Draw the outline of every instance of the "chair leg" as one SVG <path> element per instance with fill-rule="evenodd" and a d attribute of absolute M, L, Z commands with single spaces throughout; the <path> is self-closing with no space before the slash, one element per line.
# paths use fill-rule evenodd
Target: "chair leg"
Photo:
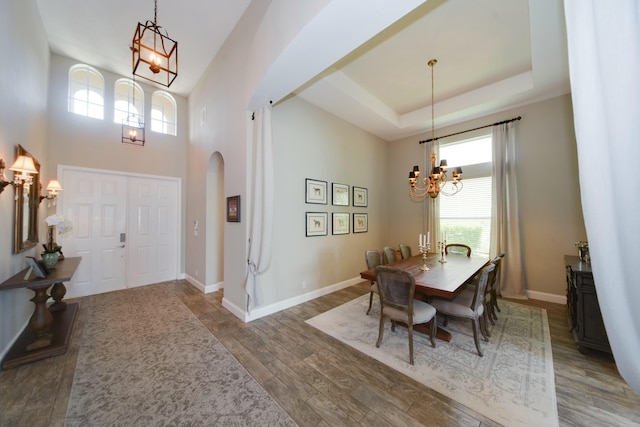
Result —
<path fill-rule="evenodd" d="M 384 327 L 384 317 L 381 313 L 379 327 L 379 335 L 376 343 L 376 347 L 379 348 L 383 337 Z"/>
<path fill-rule="evenodd" d="M 481 350 L 479 336 L 480 331 L 479 330 L 479 323 L 478 319 L 471 319 L 473 328 L 474 339 L 476 348 L 480 357 L 484 356 L 483 355 L 482 348 Z"/>
<path fill-rule="evenodd" d="M 491 324 L 494 327 L 495 323 L 492 312 L 493 303 L 491 299 L 490 299 L 484 303 L 484 314 L 485 320 L 488 320 Z"/>
<path fill-rule="evenodd" d="M 370 313 L 372 306 L 373 296 L 374 292 L 372 290 L 370 293 L 369 304 L 369 306 L 367 311 L 366 314 L 368 315 Z"/>
<path fill-rule="evenodd" d="M 434 338 L 437 334 L 437 320 L 435 314 L 432 320 L 431 319 L 430 338 L 432 347 L 435 348 L 436 344 Z"/>
<path fill-rule="evenodd" d="M 446 327 L 448 323 L 448 316 L 446 314 L 442 314 L 443 322 L 443 326 L 445 326 Z"/>
<path fill-rule="evenodd" d="M 483 314 L 484 322 L 483 321 L 484 325 L 485 333 L 483 334 L 487 337 L 489 337 L 491 336 L 488 326 L 487 318 L 489 318 L 492 325 L 494 325 L 494 323 L 489 314 L 488 307 L 485 307 Z"/>
<path fill-rule="evenodd" d="M 492 302 L 495 308 L 499 312 L 501 312 L 500 308 L 498 307 L 497 300 L 497 292 L 494 290 L 492 293 Z M 496 319 L 497 321 L 497 316 Z"/>
<path fill-rule="evenodd" d="M 490 334 L 489 336 L 487 325 L 483 316 L 481 316 L 478 320 L 483 339 L 488 342 Z"/>
<path fill-rule="evenodd" d="M 409 324 L 408 327 L 409 350 L 409 354 L 410 364 L 414 366 L 413 346 L 413 329 L 411 324 Z"/>

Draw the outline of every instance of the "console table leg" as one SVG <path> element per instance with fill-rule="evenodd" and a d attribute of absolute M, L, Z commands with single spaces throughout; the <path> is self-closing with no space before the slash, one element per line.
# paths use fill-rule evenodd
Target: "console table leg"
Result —
<path fill-rule="evenodd" d="M 44 347 L 50 345 L 52 337 L 52 334 L 48 332 L 53 321 L 53 318 L 46 305 L 49 296 L 47 293 L 47 288 L 38 288 L 36 289 L 31 289 L 35 292 L 35 296 L 31 300 L 35 305 L 34 311 L 29 321 L 29 327 L 36 335 L 34 341 L 27 345 L 27 350 L 32 350 Z"/>
<path fill-rule="evenodd" d="M 50 311 L 57 311 L 66 309 L 67 303 L 62 301 L 66 293 L 66 286 L 62 283 L 55 283 L 52 288 L 50 294 L 54 301 L 49 308 Z"/>

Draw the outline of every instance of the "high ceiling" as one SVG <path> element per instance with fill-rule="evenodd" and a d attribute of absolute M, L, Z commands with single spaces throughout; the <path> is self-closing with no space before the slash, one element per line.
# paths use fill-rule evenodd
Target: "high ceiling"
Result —
<path fill-rule="evenodd" d="M 431 71 L 426 63 L 434 57 L 438 62 L 434 69 L 436 126 L 439 127 L 495 113 L 569 92 L 567 53 L 562 0 L 430 0 L 295 91 L 298 96 L 384 139 L 391 141 L 429 129 L 431 125 Z M 37 0 L 40 12 L 52 51 L 124 76 L 131 74 L 131 58 L 129 48 L 136 23 L 153 19 L 153 1 L 149 0 Z M 191 0 L 186 3 L 160 0 L 158 6 L 158 23 L 168 31 L 170 37 L 179 42 L 179 75 L 169 91 L 185 96 L 189 94 L 249 4 L 251 0 Z M 365 0 L 363 4 L 362 13 L 367 13 Z"/>

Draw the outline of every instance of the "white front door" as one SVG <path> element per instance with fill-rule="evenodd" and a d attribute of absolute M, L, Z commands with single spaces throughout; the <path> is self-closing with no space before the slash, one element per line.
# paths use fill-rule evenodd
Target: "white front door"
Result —
<path fill-rule="evenodd" d="M 61 205 L 63 214 L 72 221 L 74 231 L 61 242 L 65 256 L 82 256 L 82 261 L 70 286 L 67 286 L 67 297 L 78 297 L 176 279 L 179 259 L 178 230 L 178 180 L 133 176 L 116 173 L 79 170 L 65 168 L 62 173 L 64 193 Z"/>
<path fill-rule="evenodd" d="M 178 246 L 177 241 L 178 226 L 177 215 L 177 202 L 178 186 L 175 180 L 161 180 L 153 178 L 139 177 L 129 177 L 128 230 L 128 240 L 127 285 L 131 287 L 177 279 Z"/>
<path fill-rule="evenodd" d="M 127 176 L 66 169 L 63 173 L 64 202 L 63 211 L 64 216 L 72 221 L 73 229 L 71 235 L 64 238 L 62 245 L 65 256 L 81 256 L 82 260 L 73 280 L 73 286 L 67 286 L 68 296 L 82 296 L 107 292 L 125 288 L 125 247 L 120 241 L 120 233 L 126 233 L 126 224 Z"/>

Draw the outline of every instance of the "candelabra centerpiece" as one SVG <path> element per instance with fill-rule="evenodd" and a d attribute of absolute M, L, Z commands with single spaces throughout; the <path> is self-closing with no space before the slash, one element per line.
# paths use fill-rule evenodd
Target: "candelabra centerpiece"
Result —
<path fill-rule="evenodd" d="M 438 248 L 440 252 L 441 256 L 439 262 L 441 263 L 445 263 L 447 262 L 445 258 L 445 250 L 447 242 L 445 237 L 442 242 L 437 242 Z"/>
<path fill-rule="evenodd" d="M 427 271 L 431 270 L 427 267 L 427 257 L 430 250 L 430 243 L 428 242 L 427 241 L 425 245 L 420 245 L 419 248 L 420 252 L 422 255 L 423 261 L 423 265 L 421 266 L 421 270 L 423 271 Z"/>
<path fill-rule="evenodd" d="M 423 264 L 421 267 L 421 271 L 427 271 L 431 270 L 427 266 L 427 257 L 430 250 L 430 232 L 426 235 L 420 234 L 419 237 L 419 250 L 422 255 L 423 259 Z"/>

